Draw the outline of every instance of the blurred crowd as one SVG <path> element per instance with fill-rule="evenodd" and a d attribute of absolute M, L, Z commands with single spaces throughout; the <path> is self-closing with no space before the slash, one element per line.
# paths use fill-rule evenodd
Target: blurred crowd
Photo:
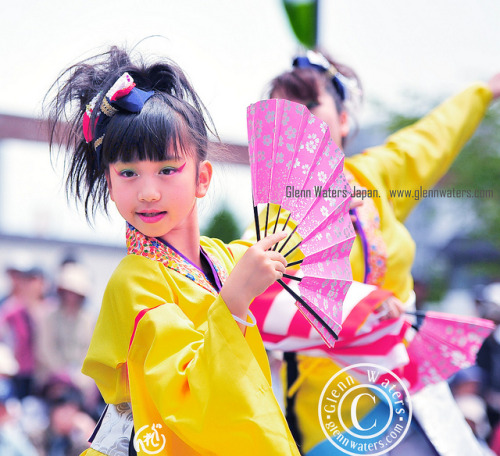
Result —
<path fill-rule="evenodd" d="M 476 290 L 476 305 L 479 316 L 493 321 L 496 325 L 496 329 L 484 342 L 477 355 L 476 365 L 460 371 L 450 379 L 451 390 L 460 409 L 478 440 L 482 444 L 485 455 L 500 455 L 500 283 L 492 283 Z"/>
<path fill-rule="evenodd" d="M 72 259 L 67 259 L 62 262 L 55 277 L 49 278 L 42 269 L 26 258 L 16 258 L 9 263 L 5 272 L 9 282 L 9 291 L 0 300 L 0 454 L 12 456 L 22 455 L 71 456 L 80 454 L 88 445 L 87 440 L 102 409 L 102 401 L 93 381 L 81 374 L 80 369 L 88 347 L 94 324 L 94 315 L 87 309 L 85 300 L 90 291 L 91 283 L 89 274 L 85 267 Z"/>

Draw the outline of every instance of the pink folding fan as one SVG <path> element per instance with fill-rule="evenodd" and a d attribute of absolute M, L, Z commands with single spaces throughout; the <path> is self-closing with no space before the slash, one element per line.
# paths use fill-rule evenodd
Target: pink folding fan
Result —
<path fill-rule="evenodd" d="M 446 380 L 461 369 L 474 365 L 476 361 L 476 355 L 484 341 L 495 329 L 495 325 L 492 321 L 475 317 L 458 315 L 429 311 L 418 311 L 413 313 L 417 318 L 417 323 L 413 325 L 417 332 L 411 340 L 407 349 L 410 359 L 410 364 L 405 367 L 405 377 L 409 380 L 411 385 L 410 392 L 416 392 L 427 385 Z"/>
<path fill-rule="evenodd" d="M 318 331 L 328 345 L 333 346 L 341 328 L 342 302 L 352 281 L 349 255 L 355 235 L 349 214 L 351 190 L 343 173 L 343 154 L 331 139 L 327 125 L 309 112 L 305 106 L 285 100 L 272 99 L 258 102 L 249 106 L 247 112 L 249 147 L 254 212 L 257 239 L 279 229 L 285 230 L 289 225 L 294 226 L 293 231 L 277 248 L 286 258 L 297 249 L 305 256 L 302 260 L 291 262 L 287 266 L 300 265 L 304 277 L 286 276 L 299 282 L 300 297 L 282 281 L 277 281 L 296 299 L 298 307 L 306 318 Z M 258 204 L 266 204 L 265 220 L 259 220 Z M 292 248 L 287 246 L 293 235 L 300 236 L 301 241 Z M 270 204 L 278 205 L 277 216 L 270 221 Z M 286 220 L 280 224 L 281 214 Z"/>

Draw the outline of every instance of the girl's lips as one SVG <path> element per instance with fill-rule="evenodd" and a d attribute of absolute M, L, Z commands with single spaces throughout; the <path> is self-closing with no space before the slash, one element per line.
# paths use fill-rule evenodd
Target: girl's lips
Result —
<path fill-rule="evenodd" d="M 154 211 L 156 212 L 138 212 L 137 214 L 142 221 L 146 223 L 155 223 L 159 221 L 166 215 L 166 211 L 158 212 Z"/>

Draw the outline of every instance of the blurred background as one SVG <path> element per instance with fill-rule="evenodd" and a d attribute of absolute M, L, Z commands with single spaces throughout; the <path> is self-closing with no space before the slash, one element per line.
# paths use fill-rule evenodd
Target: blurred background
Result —
<path fill-rule="evenodd" d="M 124 253 L 124 221 L 111 209 L 110 216 L 99 215 L 91 226 L 86 222 L 82 208 L 67 200 L 62 179 L 64 158 L 50 158 L 41 123 L 43 97 L 63 68 L 114 45 L 135 46 L 142 54 L 169 56 L 184 69 L 209 110 L 223 142 L 229 145 L 237 163 L 217 163 L 215 182 L 201 209 L 202 228 L 206 233 L 228 239 L 237 236 L 252 220 L 250 177 L 245 161 L 247 105 L 265 97 L 267 83 L 276 75 L 291 67 L 292 57 L 302 49 L 286 15 L 284 3 L 278 0 L 150 0 L 140 3 L 131 0 L 82 2 L 23 0 L 3 3 L 0 18 L 0 60 L 2 64 L 0 98 L 0 296 L 10 296 L 15 288 L 31 289 L 37 306 L 55 308 L 70 292 L 83 299 L 84 321 L 95 319 L 106 282 Z M 448 0 L 421 0 L 413 3 L 394 0 L 320 0 L 312 28 L 317 43 L 336 58 L 356 69 L 364 87 L 365 103 L 359 115 L 359 132 L 347 142 L 346 154 L 357 153 L 367 147 L 381 143 L 388 134 L 417 119 L 440 101 L 476 80 L 486 81 L 500 69 L 500 4 L 492 0 L 477 0 L 473 3 Z M 487 197 L 474 199 L 442 198 L 423 200 L 408 220 L 408 226 L 418 246 L 414 272 L 418 296 L 425 305 L 461 313 L 474 313 L 474 301 L 484 285 L 500 279 L 500 233 L 499 229 L 500 159 L 498 155 L 500 112 L 494 105 L 440 187 L 491 191 Z M 288 1 L 291 18 L 297 5 L 301 8 L 305 2 Z M 307 45 L 309 20 L 304 31 L 295 30 Z"/>
<path fill-rule="evenodd" d="M 133 47 L 146 54 L 166 55 L 181 64 L 206 104 L 224 143 L 246 146 L 246 106 L 264 97 L 266 84 L 275 75 L 289 68 L 292 57 L 300 48 L 287 17 L 283 3 L 278 0 L 230 1 L 180 1 L 152 0 L 140 7 L 133 1 L 86 2 L 85 6 L 56 0 L 42 2 L 26 1 L 4 3 L 0 23 L 2 74 L 0 96 L 0 269 L 21 250 L 30 251 L 48 274 L 54 273 L 61 258 L 69 251 L 92 268 L 94 283 L 88 300 L 97 308 L 104 284 L 123 251 L 123 222 L 112 210 L 110 218 L 99 216 L 92 227 L 87 224 L 79 207 L 67 203 L 62 181 L 63 159 L 49 161 L 48 149 L 35 119 L 40 118 L 43 97 L 59 73 L 70 64 L 117 44 Z M 473 6 L 446 0 L 417 2 L 324 0 L 319 3 L 317 42 L 332 55 L 356 69 L 364 86 L 365 102 L 359 117 L 360 131 L 345 147 L 348 154 L 381 142 L 388 134 L 423 113 L 470 82 L 487 79 L 499 69 L 500 32 L 496 26 L 500 5 L 492 0 L 478 0 Z M 495 222 L 498 193 L 493 197 L 473 200 L 443 199 L 425 201 L 407 222 L 419 247 L 415 267 L 415 278 L 431 285 L 431 298 L 440 298 L 451 287 L 476 285 L 486 275 L 497 274 L 496 268 L 477 266 L 479 259 L 498 259 L 499 237 L 482 222 Z M 217 180 L 202 208 L 201 219 L 206 228 L 214 214 L 226 207 L 234 216 L 237 229 L 242 229 L 251 221 L 250 179 L 246 165 L 217 165 Z M 499 180 L 484 165 L 484 157 L 496 156 L 495 111 L 479 131 L 490 139 L 481 140 L 456 164 L 448 180 L 454 187 L 493 189 Z M 8 279 L 1 277 L 0 294 L 7 292 Z M 474 261 L 474 271 L 463 271 L 463 262 Z M 477 237 L 481 239 L 479 251 L 469 244 Z M 470 251 L 481 252 L 480 258 L 468 258 Z"/>
<path fill-rule="evenodd" d="M 133 47 L 148 55 L 166 55 L 177 61 L 187 73 L 209 109 L 222 140 L 229 144 L 246 145 L 246 105 L 265 97 L 265 86 L 273 76 L 289 68 L 291 59 L 300 46 L 289 24 L 283 3 L 278 0 L 232 1 L 150 1 L 140 8 L 133 1 L 87 2 L 85 6 L 53 0 L 46 2 L 26 1 L 5 3 L 0 20 L 2 41 L 0 56 L 3 66 L 0 96 L 0 267 L 19 250 L 25 249 L 36 255 L 47 274 L 54 272 L 63 252 L 72 252 L 90 266 L 95 275 L 90 300 L 96 306 L 110 272 L 123 251 L 123 223 L 113 211 L 110 218 L 99 216 L 92 227 L 87 224 L 79 207 L 67 204 L 62 182 L 63 159 L 50 161 L 47 146 L 36 122 L 28 121 L 40 117 L 44 95 L 59 73 L 70 64 L 117 44 Z M 486 80 L 499 69 L 500 32 L 496 26 L 500 5 L 492 0 L 480 0 L 471 5 L 460 5 L 450 0 L 410 2 L 387 0 L 375 3 L 368 1 L 324 0 L 319 3 L 317 41 L 325 49 L 357 70 L 364 87 L 365 103 L 359 117 L 360 132 L 347 144 L 346 153 L 358 152 L 367 146 L 380 143 L 389 132 L 420 116 L 439 101 L 475 80 Z M 495 206 L 489 197 L 471 201 L 439 200 L 425 201 L 408 222 L 419 247 L 414 276 L 424 282 L 433 281 L 432 292 L 443 292 L 451 286 L 471 284 L 463 278 L 463 271 L 449 271 L 441 261 L 451 258 L 452 266 L 460 268 L 470 246 L 465 239 L 459 247 L 457 238 L 475 238 L 481 224 L 476 207 L 481 207 L 481 217 L 494 218 Z M 250 181 L 246 166 L 225 164 L 217 167 L 217 177 L 210 196 L 203 204 L 201 219 L 205 228 L 215 213 L 225 207 L 234 215 L 237 227 L 242 230 L 251 220 Z M 455 186 L 491 188 L 499 180 L 484 178 L 489 174 L 482 159 L 496 152 L 496 141 L 478 141 L 477 147 L 453 168 L 460 176 L 449 181 Z M 483 242 L 495 242 L 495 250 L 483 244 L 481 252 L 498 260 L 497 241 L 480 236 Z M 0 292 L 6 293 L 8 283 L 4 277 L 0 284 Z M 497 132 L 486 126 L 483 130 L 493 138 Z M 473 274 L 493 273 L 488 267 Z M 441 269 L 430 273 L 429 264 Z M 464 166 L 470 171 L 464 181 Z"/>

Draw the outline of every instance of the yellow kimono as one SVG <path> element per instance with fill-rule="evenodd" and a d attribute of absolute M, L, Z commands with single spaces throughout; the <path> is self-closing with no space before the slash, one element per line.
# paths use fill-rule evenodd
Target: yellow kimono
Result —
<path fill-rule="evenodd" d="M 112 276 L 106 290 L 100 314 L 82 371 L 93 378 L 107 403 L 114 404 L 131 402 L 138 454 L 188 455 L 299 455 L 297 449 L 271 387 L 269 364 L 257 327 L 248 327 L 244 336 L 217 291 L 204 274 L 174 249 L 155 239 L 146 237 L 130 226 L 128 232 L 128 253 Z M 225 245 L 218 240 L 201 237 L 202 253 L 211 265 L 216 284 L 220 286 L 248 246 L 241 244 Z M 103 454 L 96 450 L 88 449 L 86 456 Z"/>
<path fill-rule="evenodd" d="M 351 177 L 351 185 L 369 190 L 377 190 L 379 197 L 365 200 L 364 209 L 369 213 L 372 208 L 373 226 L 372 239 L 367 242 L 380 260 L 378 275 L 370 282 L 392 292 L 403 302 L 407 301 L 413 288 L 411 269 L 414 260 L 415 244 L 403 223 L 418 201 L 413 197 L 390 197 L 390 190 L 404 190 L 429 189 L 444 175 L 463 146 L 472 135 L 482 119 L 492 98 L 491 90 L 484 84 L 478 82 L 443 103 L 418 122 L 391 135 L 383 145 L 367 149 L 362 153 L 345 159 L 345 174 Z M 295 410 L 302 439 L 302 453 L 314 455 L 330 454 L 333 446 L 326 440 L 318 420 L 318 404 L 321 391 L 338 368 L 330 359 L 297 355 L 298 369 L 298 380 L 294 386 L 297 391 L 295 398 Z M 363 282 L 365 277 L 365 259 L 361 238 L 357 236 L 350 255 L 354 281 Z"/>
<path fill-rule="evenodd" d="M 411 190 L 413 196 L 415 190 L 432 188 L 447 171 L 462 148 L 472 135 L 483 118 L 492 98 L 492 92 L 486 84 L 477 83 L 444 102 L 416 123 L 399 131 L 388 137 L 385 144 L 370 148 L 345 160 L 345 170 L 354 177 L 356 185 L 360 185 L 369 190 L 377 190 L 380 197 L 371 199 L 376 209 L 380 223 L 379 230 L 386 248 L 386 260 L 385 271 L 380 284 L 382 288 L 392 291 L 403 303 L 407 300 L 413 287 L 413 280 L 411 274 L 415 248 L 413 241 L 403 222 L 419 201 L 413 197 L 390 197 L 390 191 Z M 363 250 L 358 236 L 352 248 L 350 258 L 354 280 L 363 282 L 364 267 Z"/>

